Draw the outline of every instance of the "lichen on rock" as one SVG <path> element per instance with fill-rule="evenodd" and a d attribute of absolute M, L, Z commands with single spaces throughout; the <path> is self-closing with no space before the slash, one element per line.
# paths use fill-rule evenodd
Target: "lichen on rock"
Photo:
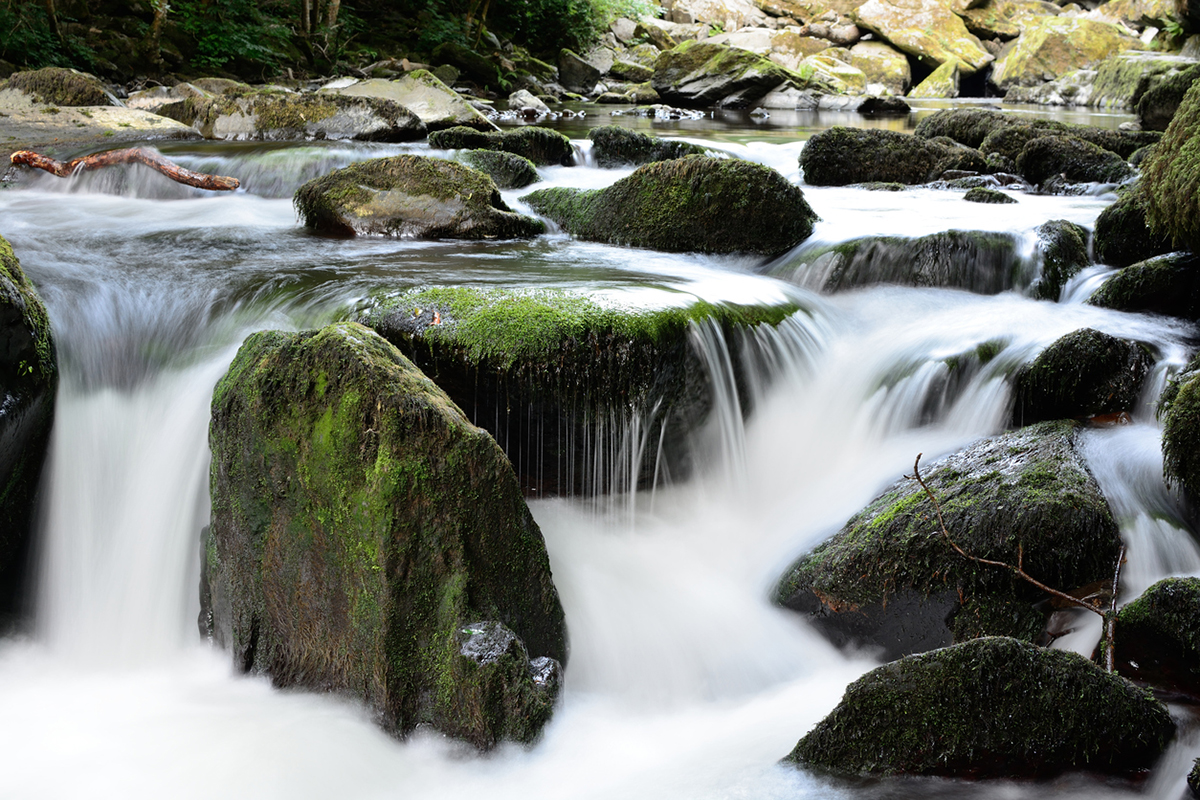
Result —
<path fill-rule="evenodd" d="M 0 81 L 0 90 L 7 89 L 18 90 L 31 97 L 37 102 L 55 106 L 100 106 L 117 105 L 99 80 L 94 76 L 71 69 L 56 67 L 46 67 L 41 69 L 14 73 L 4 81 Z"/>

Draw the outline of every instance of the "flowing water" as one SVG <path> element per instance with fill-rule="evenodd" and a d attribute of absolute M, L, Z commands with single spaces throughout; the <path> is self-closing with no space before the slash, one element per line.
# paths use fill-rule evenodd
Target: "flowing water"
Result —
<path fill-rule="evenodd" d="M 776 763 L 836 703 L 847 683 L 876 664 L 869 655 L 844 656 L 766 597 L 788 562 L 833 532 L 924 452 L 927 461 L 1004 427 L 1012 405 L 1006 374 L 1060 336 L 1085 325 L 1150 344 L 1159 360 L 1133 424 L 1086 432 L 1083 451 L 1120 521 L 1130 552 L 1123 597 L 1128 599 L 1163 575 L 1200 573 L 1200 550 L 1164 480 L 1153 403 L 1167 376 L 1184 362 L 1194 329 L 1176 320 L 1095 309 L 1081 303 L 1106 270 L 1089 270 L 1065 289 L 1060 303 L 1030 301 L 1018 289 L 987 297 L 961 291 L 881 287 L 824 296 L 772 278 L 804 262 L 799 252 L 766 266 L 756 259 L 665 254 L 580 242 L 556 233 L 522 244 L 320 239 L 300 229 L 288 198 L 299 182 L 355 160 L 429 149 L 424 145 L 178 145 L 168 153 L 191 168 L 241 176 L 247 190 L 223 197 L 185 189 L 137 166 L 68 180 L 40 176 L 0 195 L 0 227 L 39 286 L 57 333 L 63 378 L 46 476 L 30 629 L 0 642 L 0 797 L 513 798 L 1014 798 L 1177 797 L 1200 738 L 1187 731 L 1142 788 L 1073 775 L 1047 784 L 909 780 L 847 788 Z M 249 331 L 311 327 L 346 315 L 380 290 L 456 283 L 577 288 L 613 303 L 795 300 L 803 309 L 778 327 L 730 338 L 698 325 L 691 339 L 715 386 L 711 423 L 694 438 L 696 472 L 686 481 L 661 480 L 610 505 L 567 499 L 533 501 L 568 619 L 572 650 L 562 702 L 542 741 L 530 750 L 508 745 L 485 757 L 427 734 L 399 742 L 378 731 L 363 708 L 338 697 L 272 689 L 265 678 L 234 675 L 229 658 L 196 637 L 199 532 L 208 516 L 207 410 L 213 386 Z M 1033 228 L 1062 217 L 1089 226 L 1111 197 L 1022 197 L 1014 206 L 979 206 L 961 201 L 961 192 L 920 189 L 899 193 L 805 187 L 821 219 L 810 246 L 869 234 L 918 235 L 956 228 L 1011 232 L 1036 277 Z M 796 130 L 710 122 L 665 131 L 699 136 L 732 155 L 766 163 L 799 182 Z M 584 166 L 540 170 L 548 185 L 603 187 L 630 171 L 588 167 L 587 141 L 579 142 Z M 637 428 L 613 424 L 615 439 L 597 445 L 597 457 L 636 466 L 638 450 L 657 446 Z M 952 377 L 947 361 L 991 341 L 1000 355 L 964 376 Z M 1083 621 L 1061 644 L 1088 651 L 1099 634 Z M 737 384 L 728 369 L 735 357 L 751 369 L 747 380 Z M 636 469 L 614 469 L 627 490 L 637 485 Z"/>

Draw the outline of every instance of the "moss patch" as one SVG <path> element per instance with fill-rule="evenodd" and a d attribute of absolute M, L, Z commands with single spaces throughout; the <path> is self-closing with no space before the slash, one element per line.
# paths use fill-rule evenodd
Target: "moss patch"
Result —
<path fill-rule="evenodd" d="M 483 132 L 462 125 L 434 132 L 429 135 L 430 147 L 436 149 L 471 149 L 496 150 L 515 154 L 526 158 L 538 166 L 555 165 L 571 166 L 574 162 L 574 151 L 569 139 L 564 135 L 550 129 L 533 126 L 524 126 L 516 130 Z"/>
<path fill-rule="evenodd" d="M 1123 192 L 1117 201 L 1104 210 L 1097 219 L 1094 230 L 1094 252 L 1098 263 L 1116 267 L 1126 267 L 1154 256 L 1166 253 L 1173 249 L 1170 238 L 1152 230 L 1147 220 L 1147 197 L 1140 184 Z"/>
<path fill-rule="evenodd" d="M 1052 220 L 1037 228 L 1038 244 L 1041 261 L 1041 271 L 1032 293 L 1039 299 L 1057 301 L 1065 284 L 1076 274 L 1091 263 L 1088 248 L 1089 233 L 1080 226 L 1065 220 Z"/>
<path fill-rule="evenodd" d="M 1182 485 L 1192 496 L 1200 496 L 1200 375 L 1193 374 L 1190 378 L 1179 383 L 1173 399 L 1162 415 L 1163 429 L 1164 472 L 1168 482 Z"/>
<path fill-rule="evenodd" d="M 988 109 L 943 109 L 921 120 L 913 134 L 928 139 L 945 136 L 969 147 L 978 148 L 986 155 L 998 153 L 1014 160 L 1026 143 L 1034 138 L 1051 135 L 1073 136 L 1115 153 L 1123 158 L 1128 158 L 1136 149 L 1153 144 L 1159 140 L 1160 134 L 1153 132 L 1128 132 L 1044 119 L 1032 120 Z"/>
<path fill-rule="evenodd" d="M 963 199 L 968 202 L 972 202 L 988 204 L 1012 204 L 1017 202 L 1017 200 L 1004 192 L 991 189 L 984 187 L 976 187 L 967 191 Z"/>
<path fill-rule="evenodd" d="M 39 70 L 13 73 L 6 82 L 0 82 L 0 87 L 19 90 L 41 103 L 58 106 L 85 106 L 114 104 L 101 82 L 93 76 L 70 69 L 47 67 Z"/>
<path fill-rule="evenodd" d="M 1086 302 L 1091 305 L 1125 311 L 1155 313 L 1195 320 L 1200 319 L 1200 258 L 1190 253 L 1174 253 L 1155 257 L 1123 269 L 1104 283 Z"/>
<path fill-rule="evenodd" d="M 510 153 L 488 150 L 472 150 L 462 156 L 464 162 L 492 178 L 498 188 L 503 189 L 523 188 L 541 179 L 534 165 L 529 159 Z"/>
<path fill-rule="evenodd" d="M 1155 151 L 1145 162 L 1142 187 L 1146 195 L 1146 218 L 1152 230 L 1171 239 L 1177 247 L 1200 252 L 1200 83 L 1193 83 L 1185 96 Z"/>
<path fill-rule="evenodd" d="M 896 131 L 855 129 L 837 126 L 817 133 L 808 140 L 800 154 L 799 161 L 804 171 L 805 182 L 812 185 L 844 185 L 872 182 L 891 182 L 912 185 L 934 180 L 947 170 L 962 169 L 981 172 L 987 169 L 982 155 L 975 151 Z"/>
<path fill-rule="evenodd" d="M 1031 184 L 1040 185 L 1051 179 L 1060 175 L 1073 182 L 1101 182 L 1118 183 L 1133 177 L 1134 171 L 1123 158 L 1087 141 L 1069 136 L 1045 136 L 1031 140 L 1025 144 L 1016 160 L 1017 169 Z"/>
<path fill-rule="evenodd" d="M 1192 698 L 1200 698 L 1200 578 L 1167 578 L 1153 585 L 1119 612 L 1115 630 L 1115 659 L 1117 671 L 1127 677 L 1163 690 L 1184 694 Z"/>
<path fill-rule="evenodd" d="M 684 142 L 665 140 L 615 125 L 594 128 L 588 132 L 588 138 L 593 142 L 592 153 L 598 167 L 605 168 L 642 164 L 685 157 L 689 155 L 703 155 L 707 153 L 704 147 Z"/>

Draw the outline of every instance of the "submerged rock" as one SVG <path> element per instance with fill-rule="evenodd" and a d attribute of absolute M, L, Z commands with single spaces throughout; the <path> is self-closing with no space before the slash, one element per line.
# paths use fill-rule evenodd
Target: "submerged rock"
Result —
<path fill-rule="evenodd" d="M 333 94 L 298 95 L 279 91 L 252 90 L 243 92 L 236 91 L 213 97 L 192 97 L 161 108 L 160 113 L 196 128 L 208 139 L 237 140 L 337 139 L 398 142 L 424 138 L 426 127 L 415 114 L 394 101 L 369 97 L 350 97 Z"/>
<path fill-rule="evenodd" d="M 393 80 L 373 79 L 357 81 L 345 86 L 340 85 L 336 88 L 326 87 L 320 91 L 348 96 L 369 97 L 392 101 L 401 105 L 417 116 L 430 132 L 458 126 L 465 126 L 486 131 L 495 131 L 497 127 L 447 85 L 427 70 L 413 70 Z"/>
<path fill-rule="evenodd" d="M 803 614 L 820 633 L 838 646 L 878 649 L 887 659 L 985 635 L 1009 635 L 1033 641 L 1041 634 L 1049 613 L 1043 593 L 1000 568 L 971 561 L 956 552 L 940 531 L 934 507 L 916 481 L 905 478 L 885 491 L 830 538 L 791 566 L 775 590 L 776 603 Z M 1075 447 L 1076 426 L 1068 422 L 1050 422 L 986 438 L 923 469 L 923 477 L 938 499 L 949 534 L 967 553 L 1016 565 L 1022 547 L 1025 569 L 1048 585 L 1068 592 L 1111 577 L 1120 542 L 1117 526 L 1102 492 Z"/>
<path fill-rule="evenodd" d="M 1124 311 L 1157 313 L 1192 320 L 1200 320 L 1200 257 L 1193 254 L 1180 252 L 1157 256 L 1124 268 L 1109 279 L 1086 301 L 1090 305 Z"/>
<path fill-rule="evenodd" d="M 456 127 L 434 132 L 429 135 L 430 147 L 436 149 L 480 149 L 501 151 L 523 156 L 538 166 L 556 165 L 571 166 L 574 162 L 574 151 L 567 137 L 551 129 L 534 126 L 524 126 L 514 130 L 495 132 L 483 132 L 465 127 Z"/>
<path fill-rule="evenodd" d="M 1093 237 L 1096 262 L 1115 267 L 1125 267 L 1161 254 L 1167 253 L 1174 249 L 1169 238 L 1152 230 L 1147 221 L 1147 199 L 1139 186 L 1124 193 L 1118 200 L 1101 212 L 1095 223 Z"/>
<path fill-rule="evenodd" d="M 1200 577 L 1164 578 L 1118 612 L 1114 638 L 1114 661 L 1117 672 L 1132 680 L 1169 692 L 1183 695 L 1193 701 L 1200 699 Z"/>
<path fill-rule="evenodd" d="M 1043 185 L 1052 178 L 1060 176 L 1070 182 L 1085 182 L 1118 183 L 1133 177 L 1134 171 L 1125 160 L 1113 153 L 1084 140 L 1069 136 L 1046 136 L 1034 139 L 1024 146 L 1016 160 L 1016 166 L 1026 180 L 1035 185 Z"/>
<path fill-rule="evenodd" d="M 1170 239 L 1178 247 L 1200 252 L 1200 82 L 1194 82 L 1185 96 L 1159 144 L 1144 163 L 1141 186 L 1146 198 L 1146 218 L 1151 230 Z"/>
<path fill-rule="evenodd" d="M 1165 706 L 1121 677 L 1107 673 L 1077 653 L 1039 648 L 1010 638 L 989 637 L 885 664 L 851 684 L 837 707 L 798 743 L 787 759 L 801 765 L 845 775 L 936 775 L 969 778 L 1046 778 L 1072 769 L 1132 775 L 1150 769 L 1175 734 L 1175 725 Z"/>
<path fill-rule="evenodd" d="M 503 189 L 523 188 L 537 182 L 540 178 L 533 163 L 528 159 L 518 155 L 501 151 L 485 150 L 472 150 L 462 156 L 464 162 L 492 178 L 498 188 Z"/>
<path fill-rule="evenodd" d="M 536 679 L 544 664 L 530 662 L 528 654 L 563 662 L 567 653 L 564 615 L 551 576 L 543 539 L 525 504 L 510 464 L 491 436 L 469 424 L 450 399 L 382 337 L 355 323 L 340 323 L 315 332 L 260 332 L 248 338 L 214 392 L 211 429 L 213 518 L 205 549 L 202 589 L 214 639 L 230 649 L 237 668 L 269 674 L 275 684 L 341 692 L 366 702 L 386 729 L 405 734 L 423 723 L 485 749 L 505 739 L 532 741 L 550 716 L 555 694 Z"/>
<path fill-rule="evenodd" d="M 40 473 L 48 451 L 58 379 L 58 369 L 54 342 L 46 310 L 32 283 L 24 273 L 9 243 L 0 236 L 0 615 L 14 611 L 25 583 L 30 548 L 34 535 L 33 524 Z"/>
<path fill-rule="evenodd" d="M 296 192 L 294 203 L 306 226 L 317 232 L 339 236 L 384 235 L 411 238 L 456 238 L 465 239 L 528 238 L 544 232 L 543 222 L 512 212 L 504 203 L 495 184 L 487 175 L 458 163 L 427 157 L 404 155 L 353 164 L 303 184 Z"/>
<path fill-rule="evenodd" d="M 565 188 L 542 189 L 522 198 L 531 208 L 553 220 L 569 233 L 588 240 L 674 252 L 749 253 L 773 257 L 793 248 L 810 235 L 816 216 L 805 200 L 802 191 L 770 167 L 734 159 L 718 159 L 705 156 L 688 156 L 684 158 L 649 163 L 607 188 L 589 191 Z"/>
<path fill-rule="evenodd" d="M 813 135 L 805 144 L 799 156 L 805 182 L 811 185 L 843 185 L 872 182 L 893 182 L 911 185 L 925 183 L 936 179 L 947 170 L 987 171 L 986 163 L 978 151 L 895 131 L 858 129 L 836 126 Z"/>
<path fill-rule="evenodd" d="M 1065 220 L 1053 220 L 1037 227 L 1038 247 L 1042 262 L 1040 274 L 1033 287 L 1033 297 L 1057 302 L 1063 288 L 1072 277 L 1091 263 L 1088 248 L 1089 233 L 1083 227 Z"/>
<path fill-rule="evenodd" d="M 588 133 L 588 138 L 593 142 L 592 153 L 597 166 L 605 168 L 642 164 L 685 157 L 689 155 L 706 155 L 706 149 L 698 145 L 680 141 L 666 140 L 615 125 L 592 128 Z"/>
<path fill-rule="evenodd" d="M 0 90 L 9 89 L 20 91 L 39 103 L 56 106 L 101 106 L 118 105 L 97 78 L 89 74 L 70 69 L 55 67 L 46 67 L 41 69 L 14 73 L 5 80 L 0 81 Z"/>

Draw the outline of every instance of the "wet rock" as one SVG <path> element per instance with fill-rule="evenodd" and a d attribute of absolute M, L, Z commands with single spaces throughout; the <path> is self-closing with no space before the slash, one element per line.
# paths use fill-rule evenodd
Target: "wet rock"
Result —
<path fill-rule="evenodd" d="M 909 98 L 925 98 L 946 99 L 958 97 L 960 81 L 960 62 L 954 58 L 941 65 L 923 81 L 909 92 Z"/>
<path fill-rule="evenodd" d="M 682 141 L 666 140 L 616 125 L 611 125 L 591 129 L 587 137 L 593 142 L 592 153 L 598 167 L 605 168 L 642 164 L 685 157 L 689 155 L 703 155 L 707 152 L 703 147 Z"/>
<path fill-rule="evenodd" d="M 616 60 L 608 72 L 609 76 L 617 80 L 632 83 L 642 83 L 649 82 L 653 75 L 653 68 L 629 61 Z"/>
<path fill-rule="evenodd" d="M 800 73 L 794 72 L 748 50 L 694 41 L 689 41 L 661 54 L 655 64 L 651 85 L 666 103 L 686 107 L 706 107 L 716 105 L 729 108 L 746 108 L 782 84 L 791 83 L 802 90 L 813 82 Z"/>
<path fill-rule="evenodd" d="M 1192 320 L 1200 320 L 1200 258 L 1190 253 L 1172 253 L 1154 257 L 1122 269 L 1099 288 L 1086 302 L 1091 305 L 1125 311 L 1157 313 Z"/>
<path fill-rule="evenodd" d="M 1117 338 L 1090 328 L 1084 328 L 1063 336 L 1048 347 L 1032 362 L 1021 369 L 1014 377 L 1014 395 L 1013 424 L 1017 426 L 1048 420 L 1130 412 L 1136 409 L 1141 388 L 1152 362 L 1151 356 L 1142 344 Z"/>
<path fill-rule="evenodd" d="M 1177 57 L 1163 54 L 1130 51 L 1108 59 L 1098 66 L 1093 92 L 1089 104 L 1096 107 L 1134 110 L 1146 94 L 1179 74 L 1180 70 L 1192 66 L 1192 62 L 1183 62 Z M 1164 130 L 1169 116 L 1160 127 L 1141 126 L 1146 130 Z M 1176 107 L 1186 87 L 1173 99 Z"/>
<path fill-rule="evenodd" d="M 1118 200 L 1101 212 L 1095 224 L 1093 237 L 1096 263 L 1117 267 L 1125 267 L 1157 255 L 1168 253 L 1174 249 L 1169 238 L 1151 230 L 1147 218 L 1146 197 L 1138 187 L 1124 193 Z"/>
<path fill-rule="evenodd" d="M 994 63 L 990 81 L 1004 92 L 1014 86 L 1034 86 L 1059 77 L 1072 70 L 1092 67 L 1122 51 L 1139 46 L 1139 41 L 1120 26 L 1083 17 L 1051 16 L 1031 21 L 1013 46 Z"/>
<path fill-rule="evenodd" d="M 514 213 L 505 205 L 491 178 L 462 164 L 428 157 L 404 155 L 353 164 L 303 184 L 295 195 L 295 204 L 306 226 L 319 233 L 344 236 L 363 235 L 383 235 L 410 238 L 452 238 L 464 239 L 529 238 L 545 231 L 541 221 Z"/>
<path fill-rule="evenodd" d="M 38 103 L 56 106 L 106 106 L 118 104 L 97 77 L 74 70 L 56 67 L 46 67 L 35 71 L 16 72 L 0 83 L 0 90 L 10 89 L 22 92 Z"/>
<path fill-rule="evenodd" d="M 1091 263 L 1088 248 L 1089 233 L 1080 226 L 1065 220 L 1052 220 L 1038 227 L 1037 232 L 1039 253 L 1042 261 L 1040 275 L 1033 287 L 1033 297 L 1057 302 L 1063 288 L 1072 277 Z"/>
<path fill-rule="evenodd" d="M 876 34 L 899 50 L 914 57 L 930 68 L 936 68 L 952 59 L 960 60 L 963 74 L 972 74 L 992 62 L 993 57 L 976 37 L 968 32 L 961 19 L 953 13 L 948 4 L 929 0 L 868 0 L 852 12 L 852 17 L 859 26 Z"/>
<path fill-rule="evenodd" d="M 465 163 L 489 176 L 500 189 L 524 188 L 541 179 L 533 163 L 524 157 L 500 151 L 484 150 L 472 150 L 462 156 Z"/>
<path fill-rule="evenodd" d="M 486 131 L 496 130 L 496 126 L 432 73 L 426 70 L 413 70 L 393 80 L 375 79 L 356 81 L 338 88 L 325 87 L 322 91 L 349 96 L 370 97 L 395 102 L 406 108 L 420 119 L 430 132 L 458 126 L 464 126 Z"/>
<path fill-rule="evenodd" d="M 1186 780 L 1187 786 L 1193 797 L 1200 797 L 1200 758 L 1196 758 Z"/>
<path fill-rule="evenodd" d="M 1004 192 L 984 187 L 976 187 L 968 190 L 963 199 L 968 202 L 972 202 L 990 204 L 1012 204 L 1017 202 L 1017 200 Z"/>
<path fill-rule="evenodd" d="M 1200 700 L 1200 579 L 1192 577 L 1164 579 L 1153 585 L 1118 613 L 1114 637 L 1114 661 L 1117 672 L 1130 679 L 1176 695 L 1181 695 L 1193 702 Z"/>
<path fill-rule="evenodd" d="M 1032 120 L 987 109 L 964 108 L 942 110 L 920 120 L 913 135 L 929 139 L 945 136 L 969 147 L 978 148 L 986 155 L 997 152 L 1015 160 L 1021 149 L 1032 139 L 1050 135 L 1073 136 L 1115 153 L 1125 159 L 1139 148 L 1156 143 L 1160 137 L 1158 133 L 1118 131 L 1091 126 L 1064 123 L 1053 120 Z"/>
<path fill-rule="evenodd" d="M 124 101 L 126 107 L 147 111 L 155 112 L 167 105 L 192 97 L 206 98 L 214 95 L 188 83 L 181 83 L 174 86 L 158 86 L 131 93 Z"/>
<path fill-rule="evenodd" d="M 1200 379 L 1194 371 L 1183 375 L 1168 389 L 1173 396 L 1164 391 L 1163 405 L 1159 410 L 1159 416 L 1163 424 L 1163 437 L 1164 473 L 1168 484 L 1182 486 L 1191 497 L 1200 497 Z"/>
<path fill-rule="evenodd" d="M 1178 247 L 1200 252 L 1200 82 L 1193 82 L 1158 145 L 1143 165 L 1143 176 L 1140 186 L 1146 197 L 1146 219 L 1151 230 L 1169 239 Z"/>
<path fill-rule="evenodd" d="M 581 94 L 591 94 L 601 76 L 601 71 L 569 49 L 564 49 L 559 53 L 558 66 L 559 82 L 569 91 Z"/>
<path fill-rule="evenodd" d="M 839 646 L 877 649 L 888 659 L 947 643 L 996 634 L 1034 640 L 1039 636 L 1049 615 L 1044 594 L 1001 568 L 972 562 L 954 551 L 939 529 L 933 504 L 914 480 L 902 479 L 875 499 L 836 534 L 790 566 L 774 592 L 776 603 L 803 614 L 818 631 Z M 921 474 L 938 499 L 949 533 L 964 550 L 981 557 L 1017 564 L 1018 548 L 1023 548 L 1025 569 L 1049 585 L 1067 592 L 1111 577 L 1120 542 L 1117 526 L 1101 490 L 1075 447 L 1076 426 L 1068 422 L 1049 422 L 983 439 L 923 469 Z M 905 604 L 904 626 L 898 626 L 890 609 L 894 598 Z"/>
<path fill-rule="evenodd" d="M 712 387 L 689 339 L 691 325 L 716 326 L 730 341 L 758 325 L 775 325 L 797 309 L 794 305 L 744 307 L 707 305 L 625 308 L 602 304 L 587 296 L 563 290 L 530 291 L 442 286 L 380 297 L 363 321 L 396 345 L 421 368 L 477 423 L 504 445 L 527 494 L 536 497 L 628 491 L 631 482 L 652 484 L 655 474 L 687 475 L 691 468 L 687 436 L 704 424 L 712 405 Z M 662 448 L 644 448 L 633 475 L 592 456 L 575 443 L 603 441 L 636 419 L 648 441 L 662 442 Z"/>
<path fill-rule="evenodd" d="M 539 190 L 523 198 L 533 209 L 558 223 L 564 230 L 583 239 L 673 252 L 748 253 L 774 257 L 792 248 L 810 236 L 816 216 L 805 200 L 802 191 L 769 167 L 739 160 L 691 156 L 648 164 L 608 188 L 588 191 L 563 188 Z"/>
<path fill-rule="evenodd" d="M 1200 64 L 1193 64 L 1165 77 L 1155 86 L 1146 90 L 1137 101 L 1136 110 L 1141 127 L 1145 130 L 1165 131 L 1190 87 L 1200 78 Z"/>
<path fill-rule="evenodd" d="M 464 127 L 457 127 L 434 132 L 429 135 L 430 147 L 436 149 L 485 149 L 513 153 L 528 159 L 537 166 L 558 165 L 571 166 L 574 162 L 574 151 L 568 138 L 555 130 L 533 126 L 525 126 L 514 130 L 487 133 Z"/>
<path fill-rule="evenodd" d="M 24 273 L 9 243 L 0 236 L 0 417 L 0 626 L 6 613 L 15 611 L 26 585 L 31 543 L 34 536 L 33 524 L 41 470 L 47 454 L 54 412 L 58 373 L 55 345 L 46 310 L 33 284 Z"/>
<path fill-rule="evenodd" d="M 1070 182 L 1087 182 L 1118 183 L 1133 177 L 1134 171 L 1125 160 L 1115 154 L 1089 142 L 1070 136 L 1046 136 L 1031 140 L 1024 147 L 1016 160 L 1017 170 L 1033 185 L 1041 185 L 1052 177 L 1061 176 Z"/>
<path fill-rule="evenodd" d="M 394 347 L 372 331 L 352 322 L 295 334 L 269 331 L 251 335 L 214 391 L 211 431 L 213 518 L 205 555 L 205 582 L 211 597 L 212 633 L 241 670 L 268 673 L 276 685 L 338 691 L 362 699 L 388 729 L 403 734 L 424 723 L 485 749 L 503 740 L 532 741 L 548 719 L 553 698 L 535 684 L 526 652 L 563 661 L 566 656 L 565 623 L 540 531 L 526 507 L 510 464 L 491 437 L 468 423 L 457 406 Z M 493 644 L 501 632 L 513 639 L 490 661 L 474 634 L 476 620 L 499 620 L 483 632 Z"/>
<path fill-rule="evenodd" d="M 803 766 L 846 775 L 936 775 L 969 778 L 1046 778 L 1072 769 L 1131 775 L 1150 769 L 1174 736 L 1175 725 L 1166 707 L 1121 677 L 1106 672 L 1076 653 L 1041 648 L 1009 638 L 989 637 L 885 664 L 851 684 L 837 707 L 799 742 L 787 759 Z"/>
<path fill-rule="evenodd" d="M 836 126 L 813 135 L 804 146 L 799 158 L 806 184 L 815 185 L 845 185 L 869 182 L 895 182 L 913 185 L 934 180 L 947 170 L 966 169 L 979 172 L 986 169 L 986 162 L 978 151 L 895 131 L 856 129 Z"/>
<path fill-rule="evenodd" d="M 524 88 L 511 94 L 508 99 L 508 107 L 510 112 L 514 112 L 521 117 L 531 119 L 547 116 L 551 113 L 550 108 L 541 100 Z"/>
<path fill-rule="evenodd" d="M 869 83 L 880 84 L 896 95 L 905 95 L 912 84 L 911 67 L 906 56 L 882 41 L 860 41 L 850 48 L 850 63 L 865 74 Z"/>

